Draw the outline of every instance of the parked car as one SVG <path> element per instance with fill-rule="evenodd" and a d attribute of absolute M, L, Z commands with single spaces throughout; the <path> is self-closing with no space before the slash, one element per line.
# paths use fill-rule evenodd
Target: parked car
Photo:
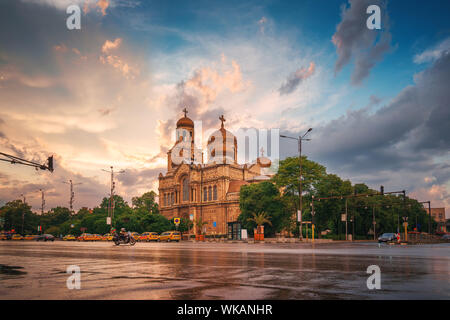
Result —
<path fill-rule="evenodd" d="M 103 240 L 103 236 L 99 234 L 93 234 L 93 240 L 95 241 L 99 241 Z"/>
<path fill-rule="evenodd" d="M 49 234 L 41 234 L 43 235 L 39 235 L 36 239 L 36 241 L 54 241 L 55 239 L 55 237 L 53 235 Z"/>
<path fill-rule="evenodd" d="M 63 241 L 75 241 L 76 239 L 77 238 L 73 235 L 67 234 L 69 235 L 67 235 L 63 237 Z"/>
<path fill-rule="evenodd" d="M 12 234 L 8 232 L 4 232 L 0 234 L 0 240 L 11 240 L 12 235 L 10 235 Z"/>
<path fill-rule="evenodd" d="M 19 234 L 13 234 L 11 238 L 11 240 L 24 240 L 23 236 Z"/>
<path fill-rule="evenodd" d="M 112 241 L 113 239 L 113 235 L 109 233 L 108 233 L 104 235 L 103 234 L 102 239 L 104 241 Z"/>
<path fill-rule="evenodd" d="M 139 241 L 147 241 L 145 242 L 154 241 L 158 241 L 159 237 L 159 236 L 157 232 L 145 232 L 143 233 L 142 233 L 139 239 Z"/>
<path fill-rule="evenodd" d="M 37 235 L 25 235 L 24 240 L 37 240 L 35 239 L 39 236 Z"/>
<path fill-rule="evenodd" d="M 169 242 L 171 241 L 175 241 L 179 242 L 181 239 L 181 233 L 178 231 L 170 231 L 166 232 L 163 232 L 159 237 L 159 241 L 165 241 Z"/>
<path fill-rule="evenodd" d="M 131 232 L 132 237 L 137 241 L 139 240 L 140 236 L 140 234 L 136 232 Z"/>
<path fill-rule="evenodd" d="M 80 235 L 77 239 L 77 241 L 94 241 L 94 236 L 92 234 L 86 233 L 84 233 Z"/>
<path fill-rule="evenodd" d="M 441 239 L 446 241 L 450 241 L 450 234 L 444 234 Z"/>
<path fill-rule="evenodd" d="M 397 237 L 395 233 L 384 233 L 378 238 L 378 242 L 387 242 L 396 241 Z"/>

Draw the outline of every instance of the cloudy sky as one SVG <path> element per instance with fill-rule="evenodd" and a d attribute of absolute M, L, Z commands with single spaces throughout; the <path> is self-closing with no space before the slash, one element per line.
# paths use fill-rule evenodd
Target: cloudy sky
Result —
<path fill-rule="evenodd" d="M 172 144 L 174 125 L 185 105 L 192 120 L 202 121 L 204 131 L 221 126 L 218 115 L 225 114 L 228 129 L 251 128 L 264 129 L 279 128 L 282 134 L 297 136 L 313 126 L 310 142 L 305 142 L 303 150 L 308 157 L 325 165 L 328 170 L 356 183 L 364 182 L 376 189 L 383 184 L 386 191 L 406 189 L 408 194 L 422 201 L 431 200 L 433 207 L 445 207 L 450 217 L 450 89 L 450 22 L 446 14 L 450 9 L 450 2 L 432 1 L 327 0 L 319 1 L 245 1 L 33 0 L 1 0 L 0 5 L 0 151 L 40 162 L 54 154 L 56 170 L 52 173 L 0 162 L 0 204 L 19 197 L 23 193 L 36 211 L 40 205 L 39 188 L 46 190 L 46 206 L 68 205 L 69 189 L 63 182 L 71 179 L 76 183 L 75 208 L 96 206 L 109 191 L 109 175 L 100 169 L 124 169 L 125 173 L 118 175 L 116 191 L 127 200 L 151 189 L 157 191 L 157 175 L 166 169 L 166 152 Z M 368 30 L 366 7 L 377 3 L 381 9 L 381 30 Z M 81 30 L 67 30 L 67 6 L 77 4 L 81 10 Z M 281 158 L 297 154 L 295 141 L 281 140 L 280 152 Z"/>

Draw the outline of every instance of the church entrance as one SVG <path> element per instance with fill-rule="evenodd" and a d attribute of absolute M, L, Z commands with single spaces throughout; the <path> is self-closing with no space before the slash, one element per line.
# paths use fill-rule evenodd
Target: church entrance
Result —
<path fill-rule="evenodd" d="M 241 224 L 238 222 L 229 222 L 228 225 L 228 239 L 231 240 L 241 240 Z"/>

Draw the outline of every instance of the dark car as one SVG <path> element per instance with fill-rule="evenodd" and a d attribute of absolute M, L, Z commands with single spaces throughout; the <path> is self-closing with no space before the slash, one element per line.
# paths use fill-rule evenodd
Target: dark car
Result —
<path fill-rule="evenodd" d="M 49 234 L 41 234 L 43 235 L 39 235 L 36 239 L 36 241 L 54 241 L 55 239 L 55 237 L 53 235 Z"/>
<path fill-rule="evenodd" d="M 446 241 L 450 241 L 450 234 L 444 234 L 441 239 Z"/>
<path fill-rule="evenodd" d="M 378 242 L 387 242 L 396 241 L 397 238 L 395 233 L 384 233 L 378 238 Z"/>

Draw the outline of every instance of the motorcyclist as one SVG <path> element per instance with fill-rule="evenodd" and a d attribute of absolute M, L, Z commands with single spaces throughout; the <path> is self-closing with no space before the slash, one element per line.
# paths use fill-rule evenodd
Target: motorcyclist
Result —
<path fill-rule="evenodd" d="M 119 235 L 121 239 L 126 240 L 127 240 L 128 234 L 125 229 L 126 228 L 121 228 L 120 233 Z"/>

